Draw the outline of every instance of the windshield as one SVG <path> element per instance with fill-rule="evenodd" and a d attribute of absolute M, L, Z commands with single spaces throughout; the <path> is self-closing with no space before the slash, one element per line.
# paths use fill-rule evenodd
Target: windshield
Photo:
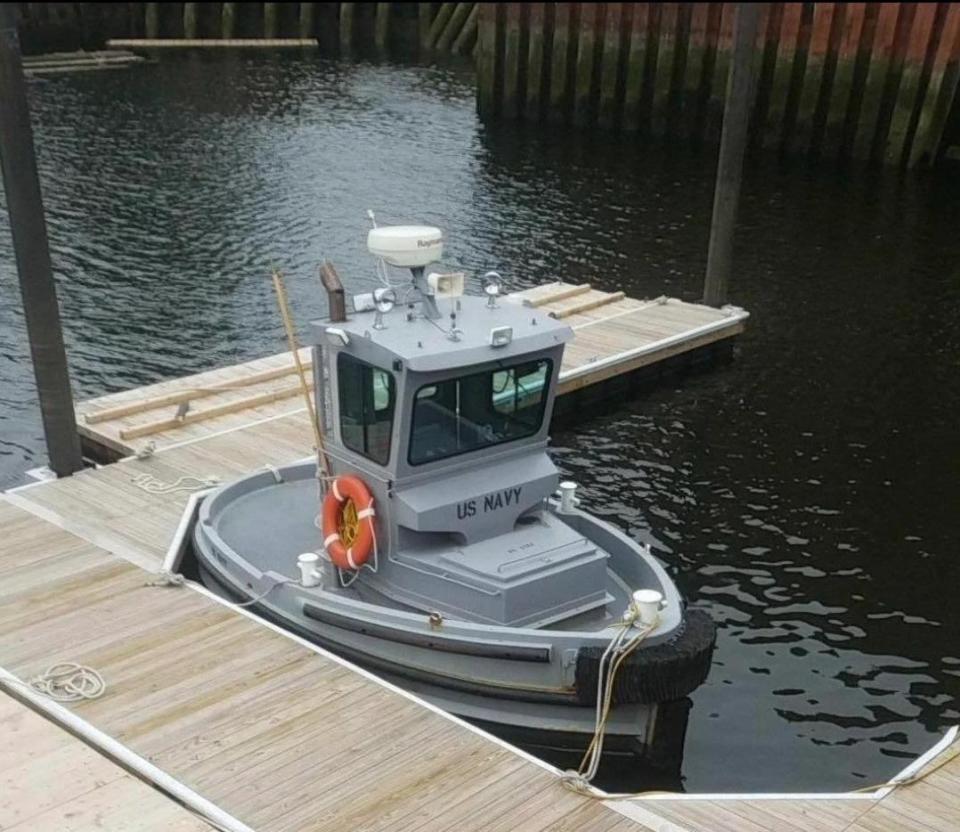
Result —
<path fill-rule="evenodd" d="M 409 460 L 414 466 L 533 435 L 538 432 L 542 424 L 552 368 L 551 360 L 543 359 L 438 382 L 419 388 L 414 401 Z"/>

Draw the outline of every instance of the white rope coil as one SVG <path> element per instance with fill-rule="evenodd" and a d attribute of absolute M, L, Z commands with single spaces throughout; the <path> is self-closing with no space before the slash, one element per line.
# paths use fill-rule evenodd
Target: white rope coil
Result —
<path fill-rule="evenodd" d="M 59 662 L 49 667 L 44 673 L 30 679 L 27 685 L 35 691 L 46 696 L 55 701 L 63 703 L 97 699 L 106 692 L 106 684 L 100 673 L 89 667 L 73 662 Z"/>
<path fill-rule="evenodd" d="M 169 494 L 179 492 L 191 492 L 215 486 L 220 482 L 219 477 L 213 475 L 203 478 L 191 476 L 182 476 L 172 483 L 164 482 L 145 471 L 133 477 L 132 481 L 137 487 L 151 494 Z"/>

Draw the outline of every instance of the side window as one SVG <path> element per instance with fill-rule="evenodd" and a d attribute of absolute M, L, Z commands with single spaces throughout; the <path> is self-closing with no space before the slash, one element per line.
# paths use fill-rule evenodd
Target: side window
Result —
<path fill-rule="evenodd" d="M 395 403 L 395 385 L 393 377 L 390 373 L 360 361 L 345 353 L 339 353 L 337 367 L 341 439 L 346 447 L 380 464 L 385 464 L 389 461 L 393 418 Z"/>

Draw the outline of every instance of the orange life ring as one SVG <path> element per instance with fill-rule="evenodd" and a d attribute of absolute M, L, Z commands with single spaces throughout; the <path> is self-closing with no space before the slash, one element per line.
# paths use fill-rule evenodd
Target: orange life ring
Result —
<path fill-rule="evenodd" d="M 345 475 L 334 479 L 324 501 L 322 529 L 324 536 L 324 545 L 334 565 L 342 569 L 358 570 L 369 558 L 374 546 L 373 518 L 375 514 L 373 497 L 365 483 L 357 476 Z M 344 515 L 348 502 L 352 503 L 356 513 L 355 536 L 345 544 L 341 537 L 344 524 Z"/>

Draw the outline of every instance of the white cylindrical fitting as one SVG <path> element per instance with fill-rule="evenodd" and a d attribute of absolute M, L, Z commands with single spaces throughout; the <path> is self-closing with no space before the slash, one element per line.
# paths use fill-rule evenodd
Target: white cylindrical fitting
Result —
<path fill-rule="evenodd" d="M 317 569 L 317 564 L 320 557 L 315 553 L 312 552 L 299 555 L 297 563 L 300 573 L 300 582 L 303 587 L 315 587 L 321 585 L 321 576 Z"/>
<path fill-rule="evenodd" d="M 562 513 L 572 513 L 576 505 L 576 499 L 575 495 L 577 487 L 577 483 L 570 481 L 565 481 L 560 483 L 559 487 L 560 493 L 560 502 L 559 511 Z"/>
<path fill-rule="evenodd" d="M 664 597 L 659 591 L 651 589 L 641 589 L 634 592 L 632 596 L 632 603 L 638 615 L 638 623 L 643 626 L 655 626 L 659 620 L 659 614 L 665 605 Z"/>

